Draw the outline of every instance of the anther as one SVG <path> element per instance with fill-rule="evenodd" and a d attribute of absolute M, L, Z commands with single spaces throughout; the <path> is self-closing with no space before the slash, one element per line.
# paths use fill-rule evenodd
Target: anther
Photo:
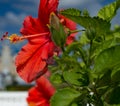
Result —
<path fill-rule="evenodd" d="M 2 42 L 5 38 L 6 40 L 7 35 L 8 37 L 8 32 L 4 33 L 6 34 L 3 34 L 2 38 L 0 39 Z"/>

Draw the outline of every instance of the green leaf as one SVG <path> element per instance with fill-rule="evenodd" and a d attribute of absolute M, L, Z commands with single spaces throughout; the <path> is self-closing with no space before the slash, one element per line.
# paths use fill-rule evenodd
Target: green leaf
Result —
<path fill-rule="evenodd" d="M 120 45 L 116 45 L 118 46 L 114 46 L 110 48 L 104 50 L 97 56 L 95 60 L 94 69 L 95 73 L 103 73 L 104 74 L 107 70 L 111 70 L 117 66 L 118 65 L 120 65 Z"/>
<path fill-rule="evenodd" d="M 88 10 L 86 9 L 84 9 L 82 13 L 83 16 L 90 16 Z"/>
<path fill-rule="evenodd" d="M 85 32 L 87 37 L 89 40 L 93 40 L 95 38 L 96 34 L 96 32 L 94 28 L 90 27 L 88 28 L 87 28 Z"/>
<path fill-rule="evenodd" d="M 82 33 L 81 37 L 80 35 L 80 41 L 79 42 L 83 45 L 85 45 L 89 43 L 90 41 L 87 37 L 85 33 Z"/>
<path fill-rule="evenodd" d="M 68 106 L 77 98 L 81 95 L 80 92 L 77 91 L 73 89 L 69 88 L 63 88 L 65 89 L 58 90 L 54 95 L 51 100 L 51 105 L 49 106 Z"/>
<path fill-rule="evenodd" d="M 108 5 L 107 5 L 101 9 L 100 10 L 98 13 L 98 17 L 102 18 L 104 20 L 111 21 L 111 20 L 116 14 L 116 13 L 120 6 L 120 0 L 116 0 L 116 1 Z"/>
<path fill-rule="evenodd" d="M 61 14 L 67 17 L 75 22 L 80 25 L 87 29 L 89 29 L 91 26 L 93 30 L 94 29 L 96 33 L 96 35 L 100 36 L 104 34 L 105 34 L 110 31 L 110 25 L 111 27 L 110 22 L 108 22 L 105 20 L 98 18 L 100 17 L 96 17 L 82 16 L 78 16 L 72 15 L 63 11 L 62 10 Z"/>
<path fill-rule="evenodd" d="M 74 55 L 75 55 L 76 52 L 78 55 L 77 59 L 78 57 L 82 59 L 85 64 L 87 60 L 86 58 L 87 56 L 86 57 L 86 52 L 82 49 L 82 45 L 81 42 L 73 42 L 72 44 L 66 47 L 66 50 L 63 55 L 66 59 L 66 57 L 70 52 L 74 52 L 73 56 Z M 78 61 L 77 60 L 77 62 L 78 62 Z"/>
<path fill-rule="evenodd" d="M 65 80 L 66 81 L 71 84 L 79 86 L 85 86 L 89 84 L 89 79 L 87 75 L 87 74 L 84 73 L 84 74 L 79 71 L 81 70 L 78 71 L 74 70 L 71 70 L 63 72 L 63 76 Z M 82 69 L 81 71 L 83 71 Z"/>
<path fill-rule="evenodd" d="M 101 77 L 97 79 L 96 84 L 97 91 L 100 96 L 104 95 L 108 90 L 109 86 L 110 88 L 111 82 L 111 72 L 113 71 L 109 70 L 105 72 Z M 98 77 L 97 73 L 96 76 Z"/>
<path fill-rule="evenodd" d="M 104 96 L 104 95 L 108 90 L 110 87 L 108 86 L 103 86 L 105 87 L 101 87 L 97 88 L 97 93 L 98 91 L 99 96 Z"/>
<path fill-rule="evenodd" d="M 113 46 L 117 45 L 118 41 L 116 41 L 117 39 L 112 37 L 112 38 L 101 43 L 99 43 L 93 42 L 93 50 L 92 57 L 95 57 L 99 55 L 99 53 L 106 49 L 107 49 Z"/>
<path fill-rule="evenodd" d="M 63 55 L 65 55 L 65 56 L 69 54 L 70 52 L 75 50 L 79 50 L 79 48 L 83 48 L 82 47 L 81 43 L 77 42 L 73 42 L 73 43 L 67 46 L 65 51 Z"/>
<path fill-rule="evenodd" d="M 120 84 L 120 69 L 114 72 L 113 73 L 111 77 L 112 83 L 119 84 Z"/>
<path fill-rule="evenodd" d="M 115 87 L 117 88 L 113 88 L 110 92 L 107 93 L 105 97 L 105 101 L 109 104 L 113 105 L 114 104 L 120 104 L 120 87 Z"/>
<path fill-rule="evenodd" d="M 70 14 L 68 15 L 76 16 L 80 16 L 81 15 L 81 11 L 77 9 L 73 8 L 68 8 L 70 9 L 66 9 L 60 12 L 61 13 Z"/>
<path fill-rule="evenodd" d="M 62 71 L 65 71 L 69 69 L 77 68 L 81 69 L 81 67 L 80 63 L 76 60 L 77 59 L 70 56 L 65 56 L 67 57 L 63 57 L 59 62 L 58 60 L 59 64 L 59 66 L 60 64 L 62 68 L 63 66 Z"/>
<path fill-rule="evenodd" d="M 53 73 L 50 77 L 51 82 L 55 85 L 61 84 L 63 81 L 62 76 L 58 73 Z"/>
<path fill-rule="evenodd" d="M 96 82 L 97 87 L 109 86 L 111 81 L 111 72 L 113 71 L 109 70 L 97 81 L 97 84 Z"/>
<path fill-rule="evenodd" d="M 75 103 L 74 103 L 70 106 L 79 106 Z"/>

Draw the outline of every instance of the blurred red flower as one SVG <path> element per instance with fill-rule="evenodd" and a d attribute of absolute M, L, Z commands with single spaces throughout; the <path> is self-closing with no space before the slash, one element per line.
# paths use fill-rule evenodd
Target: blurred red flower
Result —
<path fill-rule="evenodd" d="M 30 106 L 50 106 L 50 102 L 49 101 L 51 97 L 55 92 L 55 90 L 51 83 L 50 83 L 48 79 L 43 76 L 42 76 L 36 81 L 36 85 L 29 90 L 28 94 L 27 101 L 29 105 Z"/>
<path fill-rule="evenodd" d="M 24 21 L 23 26 L 20 31 L 23 36 L 20 38 L 16 38 L 12 37 L 9 39 L 16 40 L 28 38 L 28 43 L 24 46 L 23 46 L 21 50 L 16 57 L 15 64 L 16 62 L 17 71 L 20 76 L 24 81 L 29 82 L 30 82 L 36 79 L 42 75 L 47 71 L 47 67 L 48 63 L 45 61 L 47 61 L 55 54 L 59 52 L 58 48 L 51 39 L 51 35 L 48 26 L 47 28 L 47 24 L 49 24 L 49 18 L 51 13 L 53 12 L 57 15 L 58 15 L 63 24 L 67 27 L 72 30 L 75 30 L 76 28 L 76 24 L 72 21 L 64 17 L 57 14 L 57 8 L 59 0 L 40 0 L 40 4 L 38 14 L 38 18 L 32 18 L 31 16 L 27 16 Z M 71 34 L 67 39 L 66 44 L 70 44 L 74 39 L 75 34 Z"/>

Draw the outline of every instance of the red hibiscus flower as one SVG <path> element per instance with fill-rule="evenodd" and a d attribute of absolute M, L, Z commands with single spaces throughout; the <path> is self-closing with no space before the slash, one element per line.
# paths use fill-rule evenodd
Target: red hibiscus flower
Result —
<path fill-rule="evenodd" d="M 42 76 L 35 82 L 37 83 L 36 86 L 32 87 L 29 91 L 28 94 L 27 101 L 29 105 L 30 106 L 50 106 L 50 102 L 49 102 L 51 97 L 55 92 L 55 90 L 53 86 L 51 84 L 48 79 L 43 76 Z"/>
<path fill-rule="evenodd" d="M 58 2 L 60 0 L 40 0 L 40 4 L 38 14 L 38 18 L 32 18 L 31 16 L 27 16 L 24 21 L 23 26 L 20 31 L 23 36 L 19 37 L 15 35 L 15 34 L 8 38 L 9 39 L 13 42 L 18 41 L 24 39 L 28 39 L 28 43 L 24 46 L 23 46 L 21 50 L 16 57 L 15 62 L 17 70 L 18 73 L 23 80 L 27 82 L 30 82 L 36 79 L 42 75 L 47 71 L 47 67 L 48 63 L 47 62 L 54 54 L 58 53 L 58 48 L 54 43 L 51 38 L 51 36 L 49 28 L 48 29 L 47 24 L 49 24 L 49 18 L 51 13 L 53 12 L 59 17 L 63 24 L 71 30 L 75 30 L 76 28 L 76 24 L 70 20 L 64 17 L 65 16 L 59 16 L 61 15 L 57 14 L 57 10 Z M 74 39 L 74 34 L 72 34 L 67 38 L 66 43 L 66 44 L 70 44 Z"/>

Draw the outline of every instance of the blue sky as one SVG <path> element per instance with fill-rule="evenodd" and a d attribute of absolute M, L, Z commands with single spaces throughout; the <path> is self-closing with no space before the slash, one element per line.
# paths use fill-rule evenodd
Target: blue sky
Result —
<path fill-rule="evenodd" d="M 10 33 L 8 34 L 15 33 L 19 34 L 19 31 L 22 26 L 23 21 L 26 16 L 30 15 L 34 17 L 37 17 L 38 8 L 39 4 L 39 0 L 0 0 L 0 35 L 1 37 L 3 33 L 7 31 Z M 98 10 L 104 5 L 107 5 L 109 3 L 115 1 L 113 0 L 60 0 L 59 8 L 78 8 L 82 10 L 83 9 L 87 9 L 90 13 L 92 16 L 96 15 Z M 13 52 L 18 52 L 20 47 L 21 47 L 21 44 L 16 44 L 18 45 L 9 44 L 12 46 L 10 46 Z M 118 11 L 118 15 L 116 16 L 112 22 L 114 24 L 120 24 L 119 18 L 120 16 L 120 11 Z M 7 44 L 9 45 L 8 42 Z"/>

